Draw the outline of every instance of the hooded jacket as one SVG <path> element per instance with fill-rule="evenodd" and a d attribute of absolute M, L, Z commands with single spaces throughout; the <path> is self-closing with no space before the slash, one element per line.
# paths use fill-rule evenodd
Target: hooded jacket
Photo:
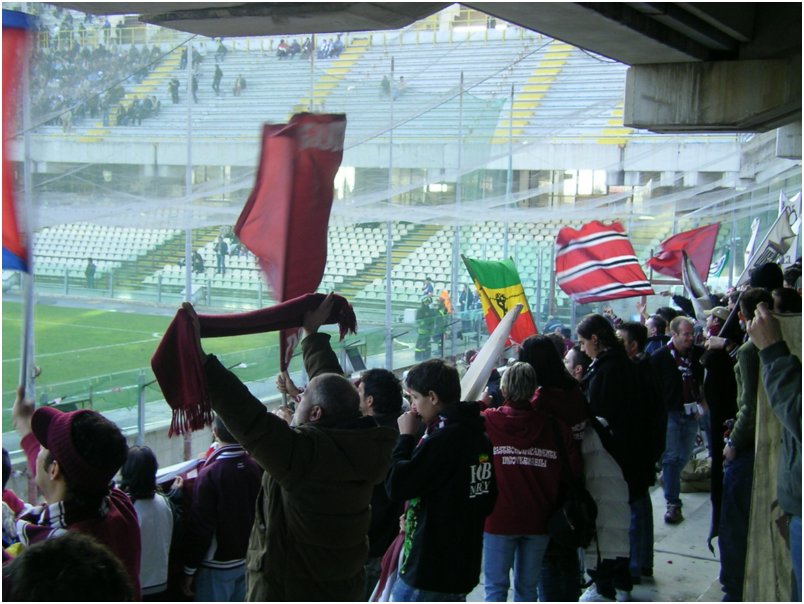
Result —
<path fill-rule="evenodd" d="M 547 535 L 547 521 L 561 501 L 562 489 L 580 478 L 581 468 L 580 455 L 569 428 L 562 422 L 556 419 L 552 420 L 542 412 L 529 409 L 519 409 L 506 405 L 483 412 L 486 431 L 493 445 L 493 458 L 498 497 L 492 513 L 485 520 L 485 532 L 501 535 Z M 556 434 L 556 429 L 563 440 L 571 475 L 564 470 Z"/>
<path fill-rule="evenodd" d="M 221 416 L 229 430 L 265 471 L 246 558 L 247 576 L 247 600 L 252 601 L 352 601 L 362 599 L 365 591 L 363 566 L 367 558 L 372 487 L 385 478 L 396 435 L 392 429 L 378 426 L 371 417 L 362 417 L 330 428 L 310 423 L 294 428 L 267 410 L 236 377 L 224 368 L 216 358 L 210 356 L 205 366 L 213 408 Z M 326 334 L 313 334 L 302 341 L 305 368 L 311 378 L 324 373 L 342 373 Z"/>
<path fill-rule="evenodd" d="M 402 434 L 393 453 L 391 468 L 385 483 L 390 500 L 409 501 L 405 519 L 405 539 L 398 577 L 413 588 L 444 593 L 468 594 L 478 584 L 482 552 L 484 519 L 494 508 L 496 492 L 492 461 L 492 446 L 485 432 L 477 403 L 458 403 L 437 417 L 417 445 L 417 437 Z"/>

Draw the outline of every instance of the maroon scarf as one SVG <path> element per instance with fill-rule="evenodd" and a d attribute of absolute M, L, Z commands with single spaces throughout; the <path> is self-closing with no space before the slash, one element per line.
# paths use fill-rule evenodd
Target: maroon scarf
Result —
<path fill-rule="evenodd" d="M 212 413 L 203 362 L 196 342 L 196 336 L 190 314 L 180 307 L 165 333 L 151 360 L 152 369 L 168 404 L 173 410 L 173 416 L 168 436 L 201 429 L 212 422 Z M 262 333 L 302 327 L 305 314 L 317 308 L 325 298 L 325 294 L 307 294 L 274 306 L 250 312 L 222 315 L 198 315 L 201 337 L 219 337 Z M 341 340 L 348 332 L 355 333 L 357 325 L 353 309 L 345 298 L 334 294 L 333 309 L 325 324 L 339 324 Z"/>

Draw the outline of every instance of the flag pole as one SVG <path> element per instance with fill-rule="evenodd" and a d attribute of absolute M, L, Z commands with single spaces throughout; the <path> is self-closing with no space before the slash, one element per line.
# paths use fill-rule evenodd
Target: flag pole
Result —
<path fill-rule="evenodd" d="M 462 193 L 462 189 L 460 185 L 462 168 L 463 123 L 463 112 L 464 72 L 460 71 L 459 94 L 460 101 L 459 110 L 458 133 L 458 172 L 455 192 L 456 196 L 455 201 L 456 205 L 456 209 L 460 209 Z M 453 252 L 451 278 L 451 294 L 452 300 L 458 300 L 458 264 L 460 252 L 460 225 L 456 224 L 453 228 Z M 453 322 L 451 332 L 451 338 L 452 354 L 454 354 L 457 347 L 457 333 L 460 328 L 459 323 Z"/>
<path fill-rule="evenodd" d="M 386 226 L 386 269 L 385 280 L 386 284 L 385 309 L 385 368 L 389 371 L 393 369 L 393 344 L 391 306 L 392 247 L 393 241 L 392 222 L 389 217 Z M 392 200 L 393 182 L 393 157 L 394 107 L 394 59 L 392 56 L 390 72 L 391 87 L 389 91 L 389 134 L 388 157 L 388 202 L 390 206 Z"/>
<path fill-rule="evenodd" d="M 189 203 L 192 192 L 192 48 L 188 43 L 188 58 L 186 65 L 187 90 L 186 95 L 187 108 L 186 117 L 186 127 L 187 131 L 186 138 L 185 197 Z M 188 211 L 186 215 L 187 224 L 185 228 L 185 247 L 184 251 L 185 263 L 185 301 L 192 303 L 192 232 L 191 215 Z M 183 453 L 185 461 L 192 458 L 192 439 L 191 432 L 186 432 L 183 438 Z"/>
<path fill-rule="evenodd" d="M 33 373 L 34 343 L 34 281 L 32 225 L 33 215 L 33 207 L 31 143 L 30 132 L 31 124 L 30 85 L 28 69 L 28 47 L 26 46 L 20 71 L 22 77 L 24 162 L 23 167 L 23 198 L 21 222 L 20 228 L 24 234 L 27 272 L 21 273 L 21 281 L 23 285 L 23 305 L 24 318 L 21 337 L 20 371 L 19 384 L 23 385 L 26 398 L 35 400 L 35 390 Z M 28 32 L 28 46 L 32 42 Z"/>
<path fill-rule="evenodd" d="M 506 201 L 504 215 L 503 259 L 508 257 L 509 233 L 509 223 L 507 217 L 511 202 L 513 183 L 513 132 L 514 110 L 514 85 L 512 82 L 510 99 L 511 99 L 510 109 L 508 138 L 509 138 L 508 160 L 506 186 Z"/>

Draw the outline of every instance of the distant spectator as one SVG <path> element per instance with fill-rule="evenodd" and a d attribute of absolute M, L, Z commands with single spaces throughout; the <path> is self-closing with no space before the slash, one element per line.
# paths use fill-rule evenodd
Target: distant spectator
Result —
<path fill-rule="evenodd" d="M 307 37 L 304 42 L 302 46 L 301 53 L 302 59 L 309 59 L 313 49 L 311 37 Z"/>
<path fill-rule="evenodd" d="M 432 297 L 434 292 L 434 287 L 432 281 L 430 277 L 426 277 L 424 283 L 421 293 L 423 297 L 424 296 Z"/>
<path fill-rule="evenodd" d="M 227 48 L 224 44 L 222 40 L 221 40 L 218 45 L 215 56 L 215 62 L 223 62 L 228 52 Z"/>
<path fill-rule="evenodd" d="M 244 87 L 244 83 L 245 81 L 242 77 L 242 75 L 238 75 L 234 82 L 233 93 L 234 96 L 240 96 L 241 92 Z"/>
<path fill-rule="evenodd" d="M 91 257 L 87 259 L 87 264 L 85 269 L 85 273 L 86 281 L 87 288 L 94 289 L 94 280 L 97 268 Z"/>
<path fill-rule="evenodd" d="M 299 40 L 294 40 L 289 47 L 288 52 L 289 58 L 293 58 L 293 57 L 301 52 L 301 46 L 298 41 Z"/>
<path fill-rule="evenodd" d="M 228 254 L 228 245 L 221 235 L 219 235 L 214 245 L 213 249 L 216 255 L 216 272 L 225 275 L 226 269 L 226 257 Z"/>
<path fill-rule="evenodd" d="M 197 94 L 198 90 L 198 73 L 193 73 L 191 80 L 191 90 L 194 103 L 198 102 Z"/>
<path fill-rule="evenodd" d="M 106 547 L 88 535 L 77 532 L 68 532 L 49 540 L 40 542 L 27 549 L 3 569 L 3 600 L 8 601 L 37 601 L 41 602 L 66 601 L 80 602 L 95 601 L 135 601 L 135 592 L 120 560 Z"/>
<path fill-rule="evenodd" d="M 400 77 L 394 88 L 393 93 L 393 99 L 395 100 L 401 96 L 405 91 L 407 85 L 404 79 L 404 76 L 400 76 Z"/>
<path fill-rule="evenodd" d="M 179 69 L 181 70 L 185 69 L 187 64 L 188 52 L 187 47 L 183 47 L 181 53 L 179 65 Z"/>
<path fill-rule="evenodd" d="M 276 54 L 277 58 L 282 59 L 287 58 L 288 54 L 289 48 L 288 44 L 286 43 L 284 39 L 281 39 L 277 47 L 277 52 Z"/>
<path fill-rule="evenodd" d="M 169 82 L 168 87 L 171 97 L 173 105 L 179 103 L 179 88 L 180 84 L 178 78 L 174 77 Z"/>
<path fill-rule="evenodd" d="M 193 273 L 203 273 L 205 269 L 204 261 L 203 258 L 197 250 L 194 250 L 192 254 L 192 269 Z"/>
<path fill-rule="evenodd" d="M 212 87 L 216 94 L 219 95 L 220 91 L 220 86 L 223 75 L 223 73 L 219 65 L 216 65 L 214 74 L 213 78 Z"/>

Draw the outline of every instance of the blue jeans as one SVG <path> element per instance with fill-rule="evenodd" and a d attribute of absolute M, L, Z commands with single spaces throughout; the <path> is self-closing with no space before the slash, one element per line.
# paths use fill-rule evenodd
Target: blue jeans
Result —
<path fill-rule="evenodd" d="M 801 601 L 802 591 L 802 516 L 791 516 L 789 524 L 789 536 L 791 555 L 791 559 L 795 585 L 791 593 L 791 601 Z"/>
<path fill-rule="evenodd" d="M 723 601 L 743 601 L 743 585 L 745 574 L 745 569 L 753 476 L 754 450 L 739 452 L 734 460 L 725 464 L 724 469 L 723 485 L 718 542 L 721 563 L 720 580 L 724 594 Z"/>
<path fill-rule="evenodd" d="M 466 602 L 466 594 L 447 593 L 423 590 L 412 587 L 405 583 L 403 579 L 399 578 L 396 582 L 392 590 L 390 598 L 392 602 L 452 602 L 450 601 L 462 602 Z M 444 562 L 449 564 L 449 561 Z"/>
<path fill-rule="evenodd" d="M 196 602 L 245 602 L 246 585 L 245 564 L 231 569 L 214 569 L 201 566 L 196 573 L 193 586 Z"/>
<path fill-rule="evenodd" d="M 565 549 L 552 542 L 543 559 L 538 590 L 540 602 L 577 602 L 581 594 L 581 568 L 578 549 Z"/>
<path fill-rule="evenodd" d="M 668 411 L 665 451 L 662 460 L 662 476 L 665 498 L 668 504 L 681 506 L 680 493 L 680 477 L 682 469 L 689 461 L 693 450 L 698 429 L 698 420 L 693 416 L 685 416 L 682 412 Z"/>
<path fill-rule="evenodd" d="M 489 602 L 505 602 L 507 598 L 510 582 L 510 570 L 514 569 L 514 601 L 534 601 L 538 599 L 537 589 L 542 561 L 549 542 L 549 535 L 498 535 L 485 532 L 484 536 L 483 555 L 483 565 L 485 592 L 485 600 Z"/>
<path fill-rule="evenodd" d="M 650 495 L 647 491 L 644 495 L 636 498 L 630 503 L 631 511 L 631 519 L 629 531 L 630 545 L 630 560 L 629 569 L 632 577 L 641 577 L 643 569 L 653 569 L 654 530 L 653 519 L 653 510 Z"/>

